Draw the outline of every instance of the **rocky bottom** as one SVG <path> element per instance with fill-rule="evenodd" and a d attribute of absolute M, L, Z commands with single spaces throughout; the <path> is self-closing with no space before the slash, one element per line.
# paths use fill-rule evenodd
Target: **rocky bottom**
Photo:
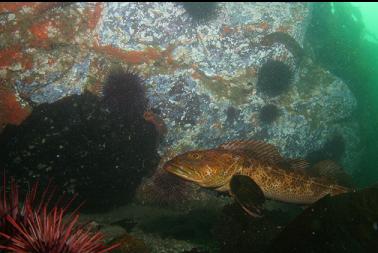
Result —
<path fill-rule="evenodd" d="M 268 201 L 265 207 L 265 212 L 263 218 L 253 218 L 249 216 L 236 204 L 227 197 L 219 197 L 219 201 L 199 202 L 192 205 L 188 209 L 145 205 L 134 203 L 121 207 L 107 213 L 81 215 L 81 222 L 90 222 L 107 236 L 107 242 L 118 242 L 122 245 L 113 252 L 156 253 L 215 252 L 227 253 L 236 252 L 337 252 L 344 249 L 344 252 L 373 252 L 378 248 L 378 244 L 374 238 L 378 238 L 378 187 L 371 187 L 360 191 L 338 195 L 333 197 L 328 196 L 305 208 L 300 206 Z"/>

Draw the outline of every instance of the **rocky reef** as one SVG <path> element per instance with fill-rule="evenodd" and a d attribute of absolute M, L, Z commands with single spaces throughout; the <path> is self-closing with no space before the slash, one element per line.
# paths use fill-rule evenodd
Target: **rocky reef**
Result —
<path fill-rule="evenodd" d="M 342 252 L 375 252 L 378 247 L 377 239 L 378 231 L 377 221 L 378 217 L 377 213 L 378 209 L 378 188 L 376 186 L 356 192 L 338 195 L 333 197 L 328 196 L 318 201 L 305 210 L 292 221 L 273 241 L 267 252 Z"/>
<path fill-rule="evenodd" d="M 233 252 L 257 252 L 262 253 L 266 251 L 271 243 L 285 227 L 292 217 L 292 214 L 278 210 L 268 211 L 263 218 L 253 218 L 245 213 L 238 204 L 234 203 L 234 204 L 225 206 L 222 211 L 220 218 L 214 227 L 213 232 L 222 253 Z"/>
<path fill-rule="evenodd" d="M 159 152 L 164 160 L 184 151 L 201 148 L 211 148 L 230 140 L 239 139 L 259 139 L 275 144 L 286 157 L 305 157 L 308 153 L 321 149 L 329 139 L 336 135 L 342 136 L 346 147 L 340 159 L 347 172 L 353 172 L 358 161 L 359 144 L 358 125 L 353 119 L 353 113 L 356 107 L 356 100 L 346 85 L 339 79 L 314 63 L 300 51 L 309 19 L 310 8 L 308 3 L 269 3 L 217 3 L 216 14 L 204 22 L 192 22 L 192 18 L 181 4 L 168 3 L 61 3 L 41 4 L 37 3 L 1 4 L 0 65 L 0 75 L 7 89 L 8 102 L 0 103 L 2 114 L 1 124 L 20 122 L 28 115 L 28 111 L 42 103 L 53 103 L 67 96 L 88 91 L 100 98 L 103 94 L 103 84 L 114 65 L 133 68 L 145 80 L 144 84 L 150 108 L 157 108 L 166 125 L 167 132 L 159 147 Z M 258 91 L 258 72 L 267 61 L 280 61 L 291 69 L 293 78 L 287 87 L 272 97 Z M 272 103 L 281 111 L 279 117 L 270 124 L 264 124 L 259 120 L 261 108 Z M 26 166 L 31 174 L 38 175 L 38 162 Z M 121 187 L 116 194 L 130 194 Z M 298 62 L 298 51 L 304 59 Z M 92 171 L 105 171 L 102 166 Z M 32 143 L 28 143 L 22 149 L 27 150 Z M 67 103 L 75 103 L 71 98 Z M 118 130 L 108 129 L 110 133 Z"/>

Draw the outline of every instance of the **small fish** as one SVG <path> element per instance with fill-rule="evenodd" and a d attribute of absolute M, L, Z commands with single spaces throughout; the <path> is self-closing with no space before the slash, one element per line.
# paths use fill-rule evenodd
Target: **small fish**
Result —
<path fill-rule="evenodd" d="M 156 114 L 151 110 L 146 110 L 148 111 L 144 112 L 143 116 L 146 121 L 154 125 L 156 130 L 157 130 L 159 136 L 162 137 L 167 133 L 167 128 L 163 120 Z"/>
<path fill-rule="evenodd" d="M 353 190 L 340 185 L 337 180 L 324 178 L 327 171 L 342 171 L 333 161 L 323 161 L 312 168 L 308 168 L 309 164 L 305 160 L 297 159 L 284 159 L 279 153 L 275 146 L 261 141 L 233 141 L 222 145 L 214 149 L 191 151 L 177 156 L 165 163 L 164 169 L 169 172 L 189 181 L 196 183 L 201 186 L 223 192 L 229 192 L 248 214 L 257 217 L 262 216 L 261 209 L 266 198 L 288 203 L 305 204 L 311 204 L 327 195 L 336 195 Z"/>

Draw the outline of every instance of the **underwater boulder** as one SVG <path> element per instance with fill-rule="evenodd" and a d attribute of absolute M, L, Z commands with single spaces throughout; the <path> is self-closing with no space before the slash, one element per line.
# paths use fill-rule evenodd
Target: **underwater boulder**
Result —
<path fill-rule="evenodd" d="M 116 249 L 112 251 L 115 253 L 150 253 L 151 251 L 146 245 L 144 241 L 131 235 L 127 233 L 126 233 L 116 240 L 113 242 L 120 244 L 120 246 Z"/>
<path fill-rule="evenodd" d="M 306 3 L 217 3 L 213 16 L 205 22 L 194 22 L 182 4 L 150 2 L 144 3 L 82 3 L 41 5 L 37 3 L 30 6 L 22 3 L 3 13 L 4 31 L 1 35 L 2 50 L 0 55 L 13 55 L 12 61 L 2 60 L 0 73 L 7 85 L 12 87 L 19 103 L 41 104 L 46 102 L 51 103 L 73 94 L 82 94 L 85 89 L 101 97 L 101 85 L 105 80 L 110 69 L 115 65 L 137 69 L 145 81 L 146 95 L 152 108 L 159 108 L 159 115 L 166 124 L 165 136 L 158 148 L 159 153 L 165 160 L 187 150 L 213 148 L 232 139 L 251 139 L 258 136 L 263 140 L 276 145 L 285 157 L 301 157 L 323 146 L 329 136 L 337 130 L 345 139 L 346 147 L 341 159 L 348 172 L 356 170 L 359 127 L 353 113 L 357 107 L 356 100 L 346 84 L 338 78 L 309 60 L 299 61 L 312 4 Z M 271 89 L 273 96 L 260 92 L 264 85 L 259 86 L 259 72 L 267 62 L 281 62 L 292 71 L 290 83 L 283 89 Z M 259 118 L 260 110 L 265 104 L 275 104 L 280 111 L 280 118 L 272 124 L 262 123 Z M 20 34 L 19 43 L 14 48 L 14 33 Z M 272 74 L 271 79 L 275 81 L 281 77 Z M 31 11 L 24 14 L 23 7 Z"/>
<path fill-rule="evenodd" d="M 322 252 L 375 252 L 378 248 L 378 187 L 372 187 L 360 191 L 337 195 L 333 197 L 327 196 L 323 198 L 307 208 L 304 212 L 294 219 L 278 236 L 273 242 L 268 252 L 309 252 L 313 253 Z"/>
<path fill-rule="evenodd" d="M 328 160 L 339 161 L 345 151 L 345 147 L 346 145 L 344 140 L 342 136 L 335 134 L 337 135 L 331 136 L 328 140 L 323 146 L 323 147 L 318 150 L 313 151 L 308 154 L 307 153 L 306 160 L 313 164 L 323 160 Z"/>
<path fill-rule="evenodd" d="M 186 206 L 188 200 L 192 198 L 195 193 L 195 185 L 189 183 L 184 180 L 177 177 L 161 169 L 157 169 L 152 176 L 144 179 L 138 188 L 136 192 L 136 201 L 146 204 L 154 205 L 173 208 L 175 207 Z"/>
<path fill-rule="evenodd" d="M 222 213 L 217 223 L 213 229 L 213 233 L 220 248 L 220 253 L 236 252 L 245 253 L 250 252 L 263 253 L 268 247 L 271 241 L 282 231 L 284 227 L 289 221 L 291 217 L 289 214 L 278 210 L 272 211 L 267 211 L 265 216 L 261 218 L 253 218 L 243 211 L 238 204 L 234 203 L 235 204 L 228 205 L 223 208 Z"/>

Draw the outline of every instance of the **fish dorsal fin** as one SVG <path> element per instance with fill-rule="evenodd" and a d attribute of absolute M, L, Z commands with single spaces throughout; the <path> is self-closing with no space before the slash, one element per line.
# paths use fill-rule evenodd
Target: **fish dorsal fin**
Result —
<path fill-rule="evenodd" d="M 305 160 L 301 159 L 287 159 L 283 161 L 278 163 L 277 165 L 279 165 L 281 169 L 291 170 L 305 174 L 307 173 L 307 170 L 309 166 L 310 168 L 310 163 Z"/>
<path fill-rule="evenodd" d="M 234 141 L 222 144 L 218 147 L 221 149 L 231 150 L 233 151 L 240 152 L 248 157 L 253 159 L 257 159 L 274 164 L 280 163 L 285 161 L 280 154 L 278 150 L 274 145 L 261 141 L 250 140 L 248 141 Z"/>
<path fill-rule="evenodd" d="M 313 176 L 317 176 L 334 183 L 341 184 L 345 186 L 352 186 L 352 181 L 351 176 L 346 173 L 336 162 L 329 160 L 324 160 L 317 163 L 312 167 L 311 166 L 310 171 L 309 173 Z"/>

